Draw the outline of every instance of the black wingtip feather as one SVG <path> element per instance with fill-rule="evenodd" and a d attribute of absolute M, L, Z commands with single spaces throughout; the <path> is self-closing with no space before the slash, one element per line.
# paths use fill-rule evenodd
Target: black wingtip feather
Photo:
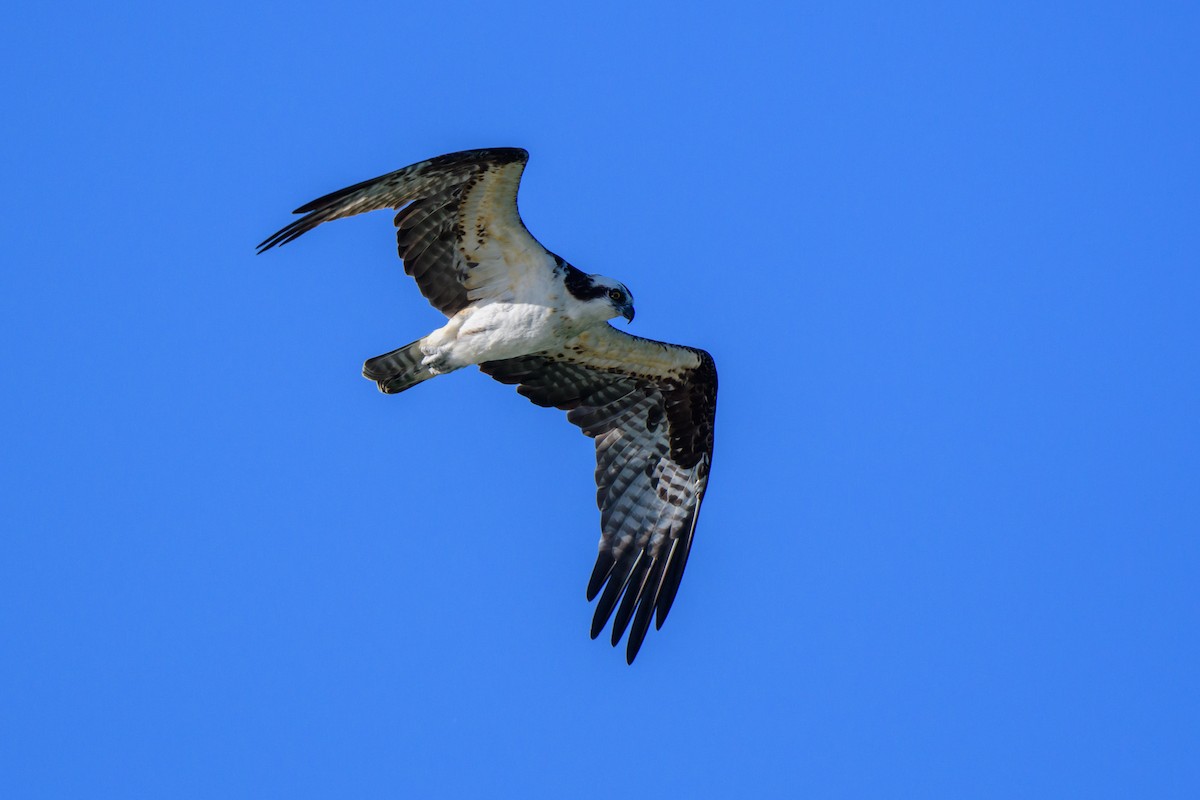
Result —
<path fill-rule="evenodd" d="M 257 245 L 257 254 L 261 254 L 266 251 L 275 247 L 284 245 L 292 241 L 319 223 L 313 222 L 308 217 L 294 222 L 276 232 Z"/>
<path fill-rule="evenodd" d="M 656 615 L 655 624 L 656 630 L 661 628 L 667 617 L 678 591 L 690 551 L 691 540 L 690 535 L 687 544 L 683 546 L 682 552 L 673 552 L 666 567 L 662 587 L 656 602 Z"/>
<path fill-rule="evenodd" d="M 665 576 L 665 564 L 656 559 L 648 571 L 639 595 L 637 608 L 627 642 L 627 664 L 632 664 L 646 636 L 656 605 L 657 598 L 661 591 L 663 580 Z"/>
<path fill-rule="evenodd" d="M 654 603 L 647 597 L 639 606 L 630 631 L 627 643 L 626 656 L 627 664 L 632 664 L 638 653 L 648 631 L 650 621 L 653 615 Z"/>
<path fill-rule="evenodd" d="M 623 636 L 630 620 L 633 616 L 636 605 L 643 593 L 644 588 L 653 575 L 658 563 L 658 559 L 652 559 L 649 565 L 637 569 L 631 577 L 627 588 L 615 615 L 613 622 L 611 637 L 611 644 L 615 647 Z"/>
<path fill-rule="evenodd" d="M 637 572 L 637 567 L 643 555 L 640 551 L 635 558 L 628 554 L 622 556 L 611 575 L 597 606 L 593 619 L 591 630 L 591 638 L 595 640 L 608 621 L 619 598 L 629 582 L 631 575 Z"/>
<path fill-rule="evenodd" d="M 598 555 L 587 589 L 587 599 L 590 603 L 599 592 L 605 581 L 611 573 L 616 560 L 609 551 L 601 551 Z"/>

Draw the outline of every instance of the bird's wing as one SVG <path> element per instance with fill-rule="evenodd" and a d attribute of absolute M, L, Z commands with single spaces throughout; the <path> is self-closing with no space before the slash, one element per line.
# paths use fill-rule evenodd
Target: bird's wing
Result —
<path fill-rule="evenodd" d="M 395 218 L 399 254 L 409 275 L 414 276 L 423 295 L 439 310 L 449 317 L 477 299 L 505 297 L 526 280 L 529 268 L 553 270 L 554 260 L 523 226 L 516 204 L 518 185 L 529 153 L 519 148 L 495 148 L 460 152 L 436 157 L 349 187 L 310 202 L 293 212 L 305 215 L 261 242 L 259 252 L 287 243 L 324 222 L 384 208 L 400 209 Z"/>
<path fill-rule="evenodd" d="M 518 391 L 538 405 L 563 409 L 584 434 L 595 439 L 597 456 L 596 483 L 602 530 L 598 556 L 587 591 L 589 601 L 602 591 L 590 633 L 595 639 L 613 613 L 612 643 L 615 647 L 632 620 L 627 646 L 627 662 L 632 663 L 646 634 L 652 616 L 657 612 L 656 628 L 660 628 L 672 605 L 687 561 L 712 459 L 717 383 L 716 367 L 710 355 L 701 350 L 629 336 L 605 324 L 569 340 L 561 350 L 480 364 L 481 371 L 506 384 L 519 384 Z"/>

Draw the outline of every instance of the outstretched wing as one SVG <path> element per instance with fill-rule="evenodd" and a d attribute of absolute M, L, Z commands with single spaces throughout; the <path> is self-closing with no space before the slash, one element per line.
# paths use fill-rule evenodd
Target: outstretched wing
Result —
<path fill-rule="evenodd" d="M 590 633 L 595 639 L 614 613 L 611 642 L 615 647 L 632 620 L 627 646 L 627 662 L 632 663 L 646 635 L 652 615 L 657 612 L 656 629 L 661 627 L 674 601 L 689 553 L 712 459 L 717 383 L 715 364 L 706 351 L 644 339 L 619 332 L 607 324 L 568 340 L 563 350 L 480 364 L 481 371 L 506 384 L 519 384 L 518 391 L 536 404 L 568 410 L 568 419 L 595 440 L 597 456 L 596 483 L 602 530 L 598 556 L 586 594 L 590 601 L 602 590 Z"/>
<path fill-rule="evenodd" d="M 498 298 L 511 294 L 529 268 L 553 270 L 554 260 L 524 227 L 515 204 L 518 186 L 529 153 L 519 148 L 495 148 L 460 152 L 436 157 L 321 197 L 293 212 L 306 215 L 270 236 L 258 246 L 259 253 L 291 241 L 324 222 L 384 208 L 400 209 L 395 218 L 399 254 L 409 275 L 414 276 L 423 295 L 440 311 L 450 317 L 475 299 Z"/>

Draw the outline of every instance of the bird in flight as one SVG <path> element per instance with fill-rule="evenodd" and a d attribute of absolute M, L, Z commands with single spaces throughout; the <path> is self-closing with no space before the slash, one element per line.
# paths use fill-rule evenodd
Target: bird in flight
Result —
<path fill-rule="evenodd" d="M 585 273 L 544 248 L 523 226 L 515 198 L 529 153 L 518 148 L 490 148 L 439 156 L 320 197 L 293 212 L 304 215 L 259 244 L 259 253 L 291 241 L 325 222 L 379 209 L 394 209 L 399 255 L 424 297 L 448 318 L 447 324 L 411 343 L 366 361 L 362 372 L 386 394 L 400 393 L 430 379 L 472 365 L 541 406 L 566 410 L 568 419 L 595 441 L 597 497 L 602 529 L 597 559 L 586 591 L 589 602 L 599 596 L 590 632 L 595 639 L 612 617 L 611 642 L 616 647 L 628 627 L 627 664 L 635 659 L 654 616 L 660 629 L 675 599 L 689 554 L 712 459 L 717 380 L 713 358 L 703 350 L 646 339 L 618 331 L 607 322 L 617 317 L 634 319 L 633 295 L 625 285 L 611 278 Z"/>

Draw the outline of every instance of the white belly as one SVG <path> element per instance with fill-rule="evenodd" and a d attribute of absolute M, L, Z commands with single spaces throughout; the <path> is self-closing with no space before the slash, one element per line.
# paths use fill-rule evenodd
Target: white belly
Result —
<path fill-rule="evenodd" d="M 440 373 L 483 362 L 516 357 L 548 349 L 563 338 L 563 320 L 555 309 L 546 306 L 518 303 L 495 302 L 464 309 L 442 327 L 423 339 L 422 350 L 426 355 L 425 363 Z"/>

